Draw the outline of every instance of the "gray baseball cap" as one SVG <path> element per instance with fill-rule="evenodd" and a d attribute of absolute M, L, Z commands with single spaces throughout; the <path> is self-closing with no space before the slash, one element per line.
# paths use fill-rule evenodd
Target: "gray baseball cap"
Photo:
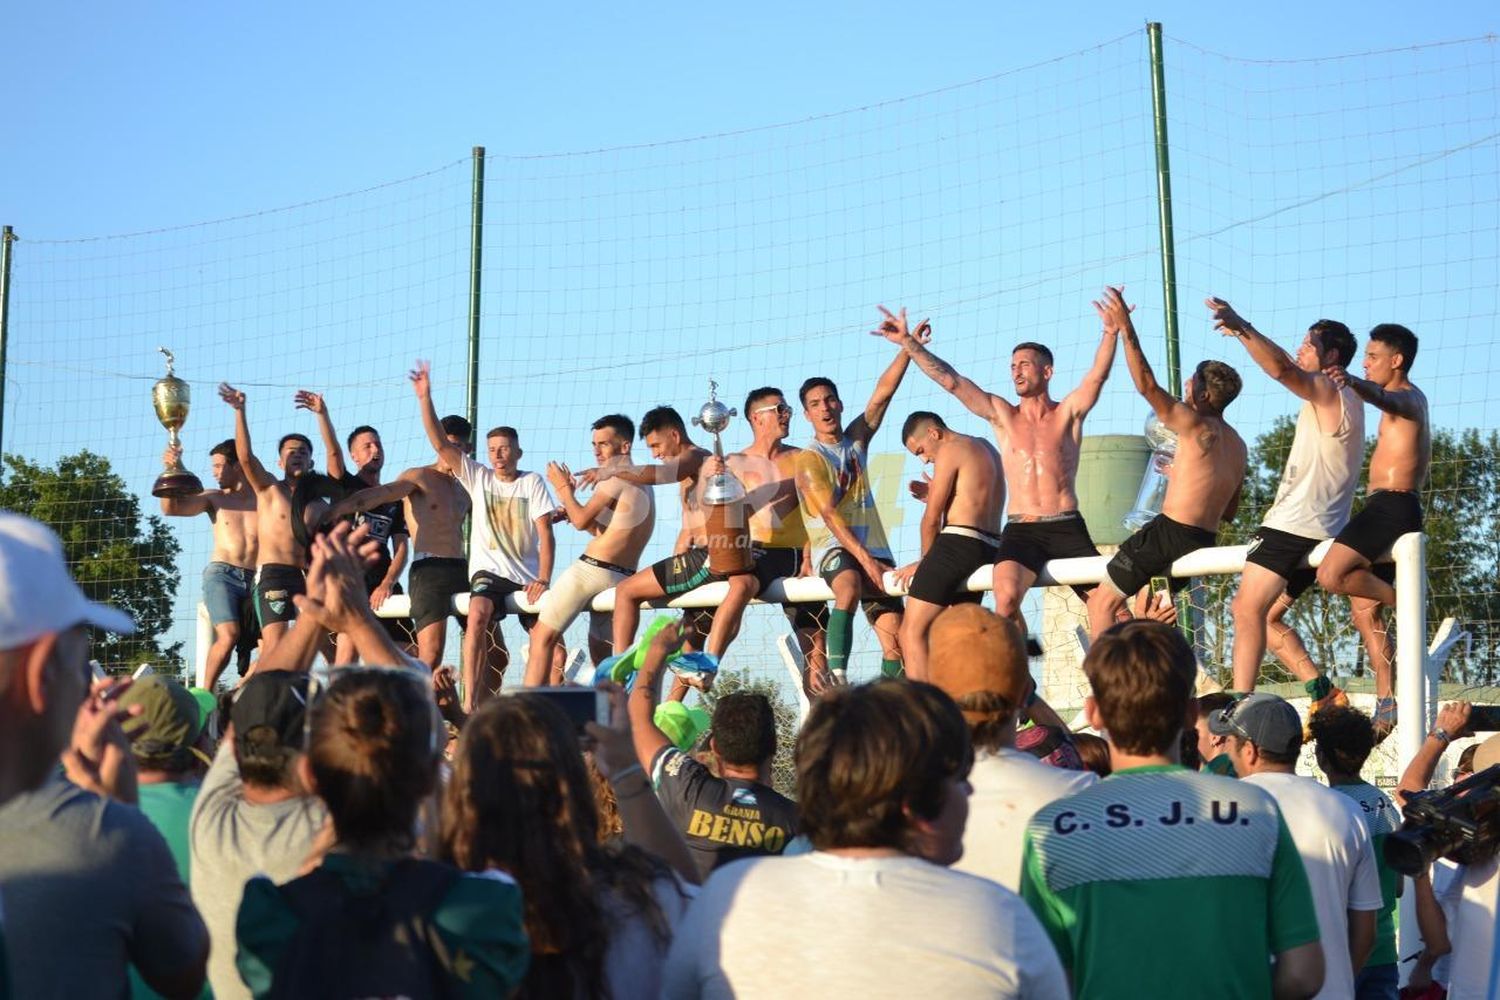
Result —
<path fill-rule="evenodd" d="M 1261 749 L 1284 755 L 1296 755 L 1302 744 L 1302 723 L 1294 707 L 1277 695 L 1266 693 L 1254 693 L 1208 715 L 1208 726 L 1211 733 L 1223 736 L 1237 736 L 1247 740 Z"/>

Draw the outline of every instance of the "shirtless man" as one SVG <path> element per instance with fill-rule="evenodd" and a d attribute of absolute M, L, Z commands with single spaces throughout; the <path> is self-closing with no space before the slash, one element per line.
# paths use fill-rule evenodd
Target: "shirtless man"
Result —
<path fill-rule="evenodd" d="M 993 564 L 998 550 L 1001 513 L 1006 496 L 1000 456 L 989 442 L 950 430 L 938 414 L 918 410 L 908 417 L 902 429 L 903 442 L 912 454 L 934 467 L 921 523 L 922 559 L 894 572 L 895 580 L 909 588 L 900 641 L 908 678 L 921 681 L 927 680 L 927 634 L 935 617 L 946 607 L 960 603 L 979 603 L 981 595 L 967 590 L 968 579 L 976 569 Z"/>
<path fill-rule="evenodd" d="M 215 636 L 207 655 L 204 687 L 213 690 L 240 638 L 245 602 L 250 599 L 257 558 L 257 533 L 256 502 L 237 457 L 233 438 L 211 448 L 211 472 L 220 488 L 185 497 L 161 497 L 161 509 L 164 515 L 186 517 L 207 514 L 213 525 L 214 544 L 211 559 L 203 571 L 202 593 Z M 164 460 L 170 464 L 180 459 L 181 449 L 168 447 Z"/>
<path fill-rule="evenodd" d="M 997 612 L 1020 623 L 1020 603 L 1050 559 L 1098 556 L 1098 552 L 1079 511 L 1075 484 L 1084 419 L 1096 404 L 1113 364 L 1118 331 L 1105 328 L 1091 367 L 1077 388 L 1058 401 L 1051 400 L 1049 389 L 1053 370 L 1053 353 L 1041 344 L 1026 342 L 1013 348 L 1009 372 L 1019 400 L 1016 405 L 983 389 L 953 369 L 907 333 L 904 309 L 899 317 L 882 309 L 886 319 L 877 333 L 901 347 L 924 372 L 978 416 L 990 422 L 1000 451 L 1009 497 L 1007 516 L 993 573 L 993 589 Z"/>
<path fill-rule="evenodd" d="M 797 469 L 803 450 L 783 444 L 789 433 L 792 410 L 781 390 L 766 385 L 748 393 L 742 412 L 752 428 L 753 440 L 747 447 L 726 457 L 729 470 L 745 486 L 750 517 L 753 562 L 751 597 L 760 595 L 774 580 L 811 574 L 807 534 L 796 485 Z M 826 673 L 826 657 L 817 639 L 827 626 L 826 603 L 788 603 L 782 606 L 797 636 L 805 660 L 804 688 L 809 695 L 820 693 L 833 681 Z M 731 638 L 737 634 L 745 605 L 728 606 L 727 602 L 715 612 L 715 616 L 734 614 L 733 621 L 726 626 Z M 707 463 L 709 474 L 715 471 L 714 459 Z M 740 585 L 739 578 L 733 578 L 730 587 Z"/>
<path fill-rule="evenodd" d="M 646 466 L 618 465 L 588 470 L 578 477 L 582 485 L 596 485 L 616 477 L 639 486 L 679 484 L 682 509 L 682 525 L 671 556 L 634 573 L 616 587 L 612 626 L 614 653 L 623 654 L 634 641 L 642 601 L 678 596 L 711 581 L 723 579 L 710 571 L 707 560 L 706 537 L 701 501 L 705 476 L 704 463 L 713 453 L 690 442 L 681 416 L 671 407 L 661 406 L 648 411 L 641 420 L 638 432 L 659 464 Z M 717 618 L 711 629 L 706 651 L 720 656 L 725 646 Z"/>
<path fill-rule="evenodd" d="M 295 396 L 296 405 L 317 414 L 329 472 L 344 495 L 327 516 L 331 522 L 353 515 L 355 525 L 368 524 L 368 538 L 378 543 L 377 561 L 366 568 L 364 580 L 371 609 L 378 611 L 392 594 L 404 593 L 398 580 L 407 567 L 409 536 L 401 496 L 373 502 L 367 491 L 380 486 L 385 454 L 379 432 L 369 424 L 357 427 L 347 436 L 348 455 L 355 471 L 348 471 L 339 439 L 334 430 L 324 396 L 301 389 Z M 412 652 L 413 639 L 410 618 L 380 617 L 383 630 L 405 651 Z M 355 663 L 356 656 L 352 638 L 344 635 L 337 636 L 335 665 Z"/>
<path fill-rule="evenodd" d="M 1363 459 L 1364 415 L 1362 402 L 1349 387 L 1339 389 L 1323 368 L 1347 365 L 1353 356 L 1356 342 L 1344 323 L 1320 319 L 1308 329 L 1294 357 L 1260 333 L 1225 301 L 1211 297 L 1205 301 L 1219 330 L 1242 341 L 1254 362 L 1303 402 L 1276 499 L 1251 542 L 1241 580 L 1231 606 L 1235 624 L 1233 644 L 1233 691 L 1252 692 L 1267 647 L 1306 686 L 1314 711 L 1347 699 L 1317 667 L 1296 630 L 1282 620 L 1296 599 L 1314 582 L 1316 572 L 1301 563 L 1322 540 L 1336 534 L 1348 521 Z"/>
<path fill-rule="evenodd" d="M 562 635 L 582 611 L 589 609 L 594 597 L 633 575 L 656 523 L 653 491 L 619 478 L 602 479 L 586 504 L 578 502 L 572 473 L 565 465 L 553 462 L 547 466 L 546 475 L 571 526 L 593 535 L 579 559 L 562 573 L 541 605 L 538 624 L 531 629 L 525 684 L 532 686 L 561 683 L 562 678 L 547 669 L 561 645 Z M 629 467 L 636 426 L 627 416 L 612 413 L 593 422 L 591 444 L 597 468 Z M 596 665 L 610 653 L 612 634 L 612 617 L 590 610 L 589 642 L 591 657 Z"/>
<path fill-rule="evenodd" d="M 1366 642 L 1377 677 L 1377 692 L 1387 692 L 1377 702 L 1375 725 L 1382 738 L 1396 725 L 1396 704 L 1393 696 L 1392 651 L 1381 617 L 1381 607 L 1394 607 L 1396 597 L 1388 565 L 1373 569 L 1373 564 L 1402 534 L 1423 530 L 1420 491 L 1427 479 L 1431 460 L 1431 437 L 1426 397 L 1408 378 L 1419 340 L 1407 327 L 1382 323 L 1371 330 L 1364 357 L 1365 380 L 1350 375 L 1338 364 L 1324 370 L 1338 388 L 1346 386 L 1382 412 L 1375 448 L 1370 459 L 1367 500 L 1362 510 L 1340 531 L 1318 569 L 1317 580 L 1327 591 L 1350 596 L 1353 620 L 1360 633 L 1378 635 L 1377 643 Z"/>
<path fill-rule="evenodd" d="M 431 397 L 430 365 L 420 360 L 410 374 L 425 431 L 441 463 L 452 469 L 469 496 L 474 513 L 469 558 L 471 592 L 463 653 L 463 711 L 470 712 L 498 693 L 509 658 L 497 626 L 494 632 L 498 656 L 491 661 L 485 648 L 492 628 L 506 615 L 506 596 L 523 591 L 527 602 L 534 605 L 550 585 L 555 548 L 552 528 L 555 505 L 539 474 L 517 469 L 523 453 L 515 429 L 497 426 L 487 433 L 487 449 L 491 467 L 482 466 L 451 441 L 439 421 Z M 536 625 L 537 615 L 523 612 L 518 617 L 527 633 Z M 480 660 L 486 661 L 486 676 L 481 679 Z"/>
<path fill-rule="evenodd" d="M 220 396 L 236 413 L 235 446 L 247 484 L 254 492 L 256 504 L 257 564 L 254 592 L 255 609 L 262 636 L 260 654 L 267 657 L 298 615 L 293 596 L 305 593 L 305 571 L 310 533 L 322 520 L 329 507 L 323 497 L 308 497 L 301 478 L 312 475 L 313 465 L 310 440 L 301 434 L 287 434 L 278 442 L 278 465 L 285 477 L 277 481 L 253 453 L 246 415 L 246 395 L 225 382 L 218 387 Z"/>
<path fill-rule="evenodd" d="M 855 608 L 862 607 L 882 649 L 880 672 L 882 677 L 898 677 L 903 670 L 899 636 L 903 615 L 903 599 L 886 593 L 883 574 L 894 569 L 894 558 L 883 529 L 868 475 L 868 448 L 909 368 L 911 356 L 900 350 L 878 380 L 864 408 L 846 427 L 843 422 L 844 408 L 835 382 L 821 375 L 805 380 L 798 392 L 804 415 L 815 435 L 798 457 L 797 486 L 811 552 L 811 568 L 827 583 L 835 596 L 826 634 L 828 667 L 834 684 L 846 682 Z M 912 335 L 923 344 L 930 336 L 930 329 L 924 321 Z"/>
<path fill-rule="evenodd" d="M 1176 559 L 1199 548 L 1214 545 L 1219 524 L 1232 518 L 1238 507 L 1246 467 L 1247 449 L 1242 437 L 1222 418 L 1223 411 L 1238 395 L 1242 382 L 1236 370 L 1220 361 L 1202 361 L 1188 382 L 1184 400 L 1177 400 L 1159 386 L 1140 345 L 1120 288 L 1106 287 L 1101 301 L 1093 303 L 1106 328 L 1123 334 L 1125 358 L 1135 386 L 1165 426 L 1177 435 L 1178 443 L 1161 513 L 1123 543 L 1108 563 L 1106 580 L 1091 593 L 1088 602 L 1091 637 L 1096 638 L 1112 625 L 1128 599 L 1156 576 L 1165 574 Z"/>

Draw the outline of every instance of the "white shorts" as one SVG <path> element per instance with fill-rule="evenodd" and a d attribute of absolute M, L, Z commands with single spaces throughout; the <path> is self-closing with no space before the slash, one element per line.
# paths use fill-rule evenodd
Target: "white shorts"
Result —
<path fill-rule="evenodd" d="M 582 612 L 589 607 L 594 597 L 624 580 L 631 574 L 628 570 L 584 556 L 568 567 L 549 589 L 540 609 L 539 616 L 541 622 L 559 633 L 564 632 Z M 596 623 L 591 620 L 591 635 Z"/>

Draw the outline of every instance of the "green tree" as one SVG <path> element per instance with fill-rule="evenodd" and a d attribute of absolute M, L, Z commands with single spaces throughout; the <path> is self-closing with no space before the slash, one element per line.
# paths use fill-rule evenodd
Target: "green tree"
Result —
<path fill-rule="evenodd" d="M 761 694 L 768 698 L 772 706 L 777 728 L 778 748 L 772 763 L 772 786 L 783 795 L 794 798 L 796 790 L 794 752 L 799 723 L 797 710 L 783 698 L 782 686 L 776 680 L 765 677 L 752 678 L 748 673 L 725 671 L 718 675 L 711 690 L 702 696 L 703 708 L 711 715 L 718 698 L 733 693 Z"/>
<path fill-rule="evenodd" d="M 1446 617 L 1454 617 L 1474 636 L 1471 655 L 1449 660 L 1446 679 L 1470 683 L 1494 683 L 1495 660 L 1500 651 L 1500 433 L 1434 429 L 1431 475 L 1423 493 L 1427 558 L 1429 632 Z M 1298 601 L 1288 616 L 1320 667 L 1363 672 L 1363 650 L 1351 625 L 1347 600 L 1312 587 Z M 1252 445 L 1241 509 L 1221 535 L 1222 545 L 1247 543 L 1274 500 L 1296 425 L 1291 416 L 1282 416 Z M 1231 577 L 1206 577 L 1194 602 L 1203 616 L 1199 639 L 1213 664 L 1227 675 L 1233 631 L 1229 606 L 1239 579 Z M 1262 676 L 1273 681 L 1292 679 L 1269 654 L 1262 666 Z M 1366 465 L 1374 442 L 1366 441 Z M 1362 508 L 1363 494 L 1356 496 L 1355 510 Z"/>
<path fill-rule="evenodd" d="M 69 569 L 89 599 L 114 605 L 131 615 L 138 628 L 132 637 L 94 633 L 93 656 L 111 668 L 132 667 L 144 662 L 182 669 L 181 642 L 164 646 L 157 640 L 170 628 L 173 599 L 180 579 L 175 563 L 181 547 L 170 529 L 160 516 L 142 516 L 139 498 L 128 490 L 105 457 L 86 451 L 60 458 L 51 469 L 16 455 L 3 456 L 8 473 L 0 489 L 0 507 L 26 514 L 51 526 L 60 536 Z"/>

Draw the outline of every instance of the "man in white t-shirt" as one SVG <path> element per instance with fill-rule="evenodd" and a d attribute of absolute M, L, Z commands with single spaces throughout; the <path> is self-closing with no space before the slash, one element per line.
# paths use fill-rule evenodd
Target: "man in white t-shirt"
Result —
<path fill-rule="evenodd" d="M 1218 329 L 1241 340 L 1256 364 L 1303 401 L 1277 496 L 1252 540 L 1232 609 L 1235 619 L 1233 689 L 1244 692 L 1252 691 L 1267 647 L 1305 685 L 1316 711 L 1323 706 L 1348 702 L 1319 669 L 1296 631 L 1282 619 L 1293 603 L 1315 580 L 1315 571 L 1302 562 L 1323 539 L 1335 536 L 1348 523 L 1364 457 L 1364 406 L 1350 387 L 1338 388 L 1324 372 L 1325 367 L 1349 365 L 1357 346 L 1346 324 L 1321 318 L 1309 327 L 1294 356 L 1259 332 L 1222 299 L 1206 299 Z M 1376 633 L 1372 615 L 1355 618 L 1373 661 L 1384 668 L 1377 672 L 1377 693 L 1384 703 L 1393 694 L 1385 632 Z"/>
<path fill-rule="evenodd" d="M 1040 924 L 1015 893 L 986 880 L 947 869 L 960 856 L 967 808 L 970 755 L 966 723 L 952 700 L 928 683 L 884 682 L 834 690 L 817 701 L 797 740 L 797 792 L 813 853 L 790 858 L 763 858 L 734 862 L 713 872 L 676 933 L 663 974 L 662 998 L 904 997 L 940 992 L 946 1000 L 1067 997 L 1070 991 L 1060 963 Z M 831 932 L 843 943 L 830 951 Z"/>
<path fill-rule="evenodd" d="M 497 625 L 506 613 L 506 596 L 523 592 L 526 602 L 534 606 L 550 585 L 554 559 L 553 515 L 557 508 L 541 476 L 517 469 L 523 454 L 516 429 L 502 425 L 487 432 L 487 448 L 491 467 L 482 466 L 447 438 L 432 402 L 430 367 L 421 360 L 410 374 L 429 441 L 442 461 L 470 496 L 472 510 L 469 562 L 471 592 L 463 653 L 463 709 L 471 712 L 499 690 L 509 658 Z M 486 644 L 492 624 L 496 625 L 494 636 L 497 658 L 488 660 Z M 518 615 L 528 633 L 538 619 L 534 613 Z M 488 661 L 482 677 L 480 659 Z"/>
<path fill-rule="evenodd" d="M 1312 891 L 1324 955 L 1325 979 L 1318 997 L 1327 1000 L 1354 998 L 1355 978 L 1374 946 L 1377 915 L 1383 904 L 1372 840 L 1354 802 L 1310 777 L 1294 774 L 1302 739 L 1302 725 L 1295 709 L 1286 701 L 1269 693 L 1255 693 L 1212 714 L 1208 722 L 1211 732 L 1231 738 L 1230 756 L 1241 779 L 1266 791 L 1276 800 L 1302 859 Z"/>
<path fill-rule="evenodd" d="M 929 674 L 931 682 L 955 699 L 968 725 L 975 754 L 969 819 L 964 833 L 963 856 L 953 867 L 988 879 L 1018 891 L 1024 838 L 1028 822 L 1040 807 L 1090 786 L 1099 780 L 1094 773 L 1053 767 L 1014 747 L 1018 717 L 1033 689 L 1025 652 L 1025 640 L 1015 623 L 977 605 L 957 605 L 941 612 L 929 633 Z"/>

